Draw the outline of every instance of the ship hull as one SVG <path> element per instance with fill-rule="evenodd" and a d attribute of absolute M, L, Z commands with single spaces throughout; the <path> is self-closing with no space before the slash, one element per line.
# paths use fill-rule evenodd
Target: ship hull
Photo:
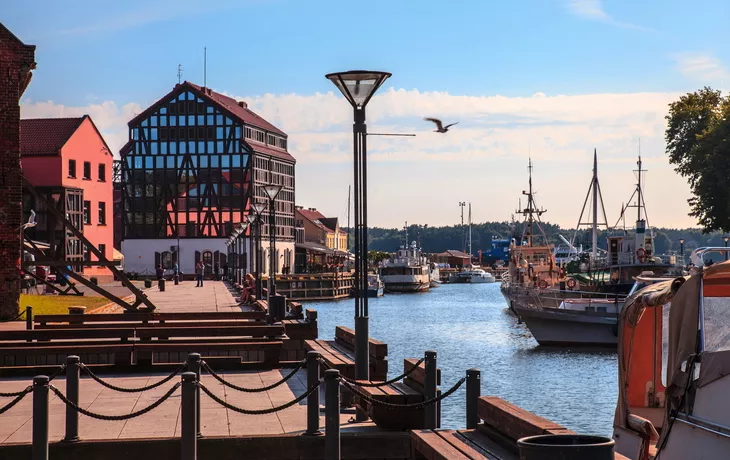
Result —
<path fill-rule="evenodd" d="M 375 298 L 380 297 L 384 295 L 384 290 L 381 286 L 377 288 L 368 288 L 367 293 L 368 297 L 371 298 Z"/>
<path fill-rule="evenodd" d="M 403 293 L 422 292 L 428 290 L 430 287 L 430 282 L 424 282 L 385 282 L 385 291 L 391 293 Z"/>
<path fill-rule="evenodd" d="M 526 308 L 515 302 L 512 309 L 526 325 L 537 342 L 543 346 L 576 347 L 597 347 L 616 348 L 618 341 L 617 333 L 618 329 L 616 316 L 593 312 L 575 311 L 551 308 Z"/>

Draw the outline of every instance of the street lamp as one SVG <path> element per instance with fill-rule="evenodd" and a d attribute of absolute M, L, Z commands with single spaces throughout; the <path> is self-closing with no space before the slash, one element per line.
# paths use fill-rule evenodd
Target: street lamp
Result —
<path fill-rule="evenodd" d="M 728 235 L 724 236 L 723 237 L 724 247 L 727 248 L 728 246 L 728 241 L 730 241 L 730 236 L 726 236 Z M 728 260 L 728 254 L 729 253 L 725 252 L 725 260 Z"/>
<path fill-rule="evenodd" d="M 253 213 L 249 214 L 247 218 L 253 227 L 254 231 L 254 236 L 252 240 L 252 269 L 255 268 L 257 274 L 255 282 L 256 282 L 256 299 L 260 300 L 262 296 L 261 271 L 262 260 L 261 259 L 261 214 L 265 209 L 267 205 L 266 202 L 257 202 L 252 204 L 250 208 Z"/>
<path fill-rule="evenodd" d="M 368 325 L 367 268 L 367 254 L 368 250 L 367 237 L 367 147 L 366 143 L 367 133 L 365 107 L 378 89 L 392 74 L 387 72 L 369 71 L 350 71 L 327 74 L 325 77 L 334 83 L 354 109 L 354 123 L 353 127 L 354 141 L 353 155 L 354 159 L 354 206 L 355 210 L 354 241 L 355 263 L 354 286 L 355 316 L 355 378 L 362 380 L 369 380 Z M 364 419 L 363 415 L 358 411 L 358 419 Z"/>
<path fill-rule="evenodd" d="M 682 265 L 684 265 L 684 247 L 685 239 L 681 238 L 679 240 L 680 246 L 680 250 Z"/>
<path fill-rule="evenodd" d="M 239 234 L 236 243 L 235 258 L 233 262 L 233 266 L 235 267 L 235 278 L 237 283 L 243 284 L 243 279 L 245 267 L 242 261 L 241 254 L 243 253 L 246 230 L 247 230 L 250 224 L 246 221 L 239 223 Z M 229 260 L 229 270 L 231 265 Z"/>
<path fill-rule="evenodd" d="M 275 202 L 276 198 L 283 188 L 282 185 L 268 184 L 263 186 L 263 190 L 269 199 L 269 252 L 269 280 L 267 292 L 267 302 L 275 293 L 275 267 L 278 261 L 276 257 L 275 247 L 276 233 L 276 226 L 275 219 L 276 209 Z"/>

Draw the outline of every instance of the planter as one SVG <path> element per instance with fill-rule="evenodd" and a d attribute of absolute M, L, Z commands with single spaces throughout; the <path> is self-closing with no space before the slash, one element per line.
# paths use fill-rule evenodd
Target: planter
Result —
<path fill-rule="evenodd" d="M 84 306 L 70 306 L 68 307 L 69 315 L 81 315 L 85 314 L 86 307 Z"/>
<path fill-rule="evenodd" d="M 522 438 L 517 441 L 521 460 L 581 460 L 585 459 L 598 460 L 613 460 L 615 440 L 607 437 L 586 435 L 567 434 L 563 435 L 541 435 Z"/>
<path fill-rule="evenodd" d="M 146 280 L 144 280 L 144 284 L 145 288 L 151 288 L 152 286 L 152 281 L 148 279 Z"/>

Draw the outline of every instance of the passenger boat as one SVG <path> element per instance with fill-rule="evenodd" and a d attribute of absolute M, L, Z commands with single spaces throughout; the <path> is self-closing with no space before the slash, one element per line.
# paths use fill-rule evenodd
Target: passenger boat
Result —
<path fill-rule="evenodd" d="M 380 270 L 380 276 L 384 284 L 385 292 L 398 293 L 419 292 L 428 290 L 431 285 L 430 266 L 427 260 L 422 254 L 421 250 L 414 240 L 409 247 L 405 246 L 401 246 L 394 258 L 384 261 Z"/>
<path fill-rule="evenodd" d="M 368 297 L 373 298 L 380 297 L 384 295 L 384 284 L 377 273 L 369 273 L 368 276 L 368 292 L 367 290 Z"/>
<path fill-rule="evenodd" d="M 620 314 L 618 364 L 618 399 L 614 422 L 615 452 L 633 460 L 726 459 L 730 450 L 730 399 L 726 396 L 730 388 L 730 261 L 700 268 L 687 279 L 681 278 L 654 284 L 630 296 Z M 694 252 L 702 261 L 707 252 L 728 253 L 729 248 L 701 248 Z"/>
<path fill-rule="evenodd" d="M 492 283 L 496 281 L 494 276 L 490 273 L 480 268 L 474 268 L 463 271 L 454 273 L 449 276 L 449 283 L 469 283 L 473 284 L 486 283 Z"/>

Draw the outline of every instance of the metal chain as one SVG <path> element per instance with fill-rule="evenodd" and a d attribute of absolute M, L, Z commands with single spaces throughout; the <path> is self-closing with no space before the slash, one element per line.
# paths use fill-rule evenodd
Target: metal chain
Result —
<path fill-rule="evenodd" d="M 309 389 L 303 394 L 295 399 L 283 405 L 268 409 L 254 410 L 245 409 L 232 405 L 216 396 L 207 388 L 201 383 L 198 384 L 201 390 L 207 394 L 212 399 L 219 404 L 227 408 L 236 412 L 248 415 L 264 415 L 274 413 L 288 408 L 300 402 L 316 391 L 324 380 L 320 379 L 316 385 Z"/>
<path fill-rule="evenodd" d="M 158 387 L 168 382 L 187 367 L 187 363 L 184 363 L 176 370 L 171 374 L 158 382 L 139 388 L 125 388 L 116 386 L 104 381 L 96 375 L 84 364 L 80 364 L 79 367 L 83 370 L 95 381 L 105 387 L 118 392 L 129 393 L 144 392 Z"/>
<path fill-rule="evenodd" d="M 352 384 L 362 387 L 379 387 L 389 385 L 397 382 L 408 376 L 416 370 L 425 360 L 425 358 L 421 358 L 415 365 L 405 372 L 399 376 L 389 380 L 382 382 L 372 382 L 368 383 L 347 377 L 341 374 L 340 377 L 344 380 Z"/>
<path fill-rule="evenodd" d="M 28 394 L 32 391 L 32 386 L 28 386 L 26 389 L 19 392 L 15 394 L 15 398 L 6 405 L 0 408 L 0 414 L 4 413 L 10 409 L 18 403 Z M 8 396 L 11 394 L 2 394 L 2 396 Z"/>
<path fill-rule="evenodd" d="M 177 382 L 172 388 L 157 401 L 146 407 L 135 412 L 124 415 L 105 415 L 92 412 L 82 408 L 67 399 L 59 389 L 52 385 L 48 386 L 59 398 L 63 402 L 77 411 L 82 414 L 92 418 L 107 421 L 117 421 L 128 420 L 145 414 L 155 409 L 165 401 L 181 386 L 182 382 Z"/>
<path fill-rule="evenodd" d="M 238 391 L 252 393 L 262 392 L 270 390 L 279 386 L 287 381 L 306 365 L 306 360 L 302 360 L 286 377 L 277 382 L 268 386 L 260 388 L 251 388 L 241 387 L 226 381 L 219 375 L 204 361 L 201 362 L 202 367 L 213 377 L 222 384 L 228 387 Z"/>
<path fill-rule="evenodd" d="M 3 323 L 15 321 L 21 318 L 26 312 L 26 310 L 23 310 L 22 312 L 15 317 L 11 319 L 8 319 L 0 320 L 0 323 Z"/>
<path fill-rule="evenodd" d="M 421 409 L 438 402 L 448 397 L 456 391 L 466 380 L 466 378 L 461 378 L 453 387 L 446 392 L 436 397 L 419 403 L 403 404 L 397 404 L 376 400 L 356 389 L 353 385 L 346 381 L 342 381 L 343 385 L 356 395 L 374 405 L 379 405 L 390 409 L 403 410 L 416 410 Z"/>

